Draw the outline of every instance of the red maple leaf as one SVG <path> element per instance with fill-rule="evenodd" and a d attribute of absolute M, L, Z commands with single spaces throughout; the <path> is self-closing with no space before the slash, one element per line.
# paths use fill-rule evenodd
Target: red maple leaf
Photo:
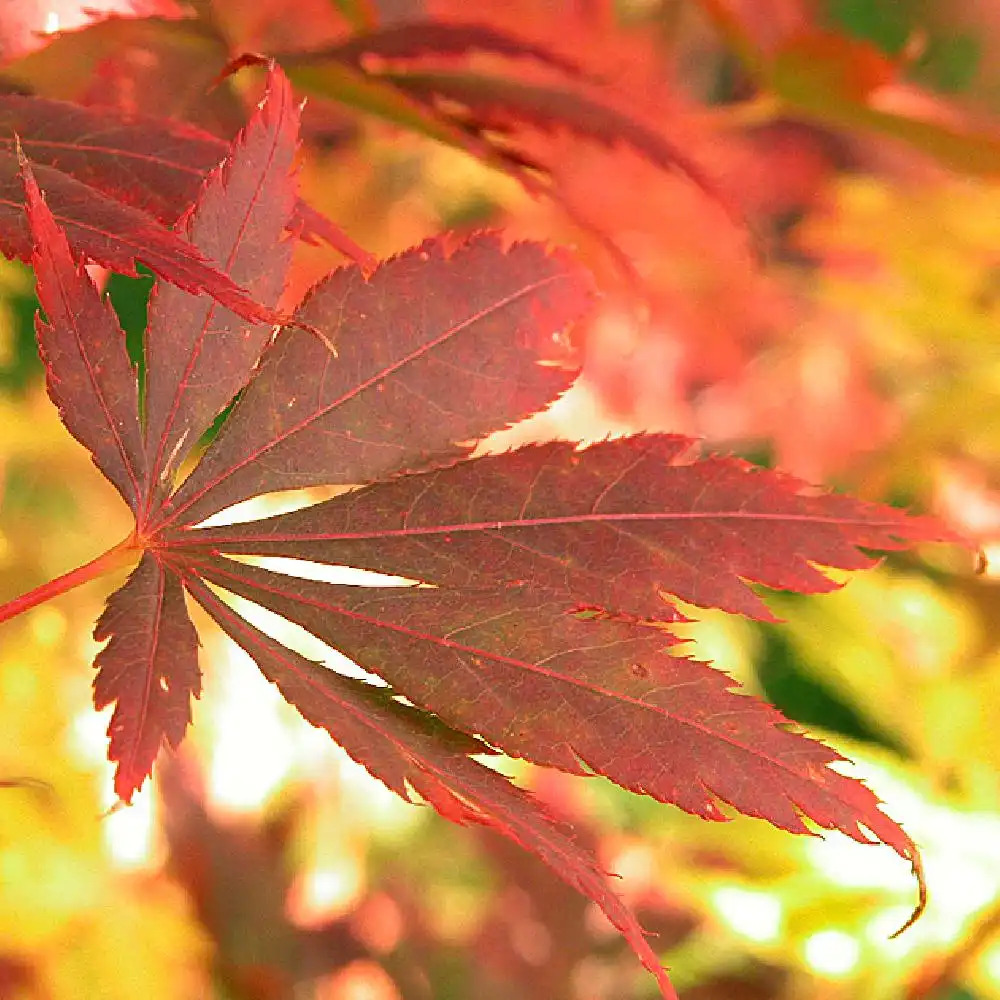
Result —
<path fill-rule="evenodd" d="M 135 513 L 136 532 L 99 559 L 0 609 L 0 621 L 138 555 L 138 568 L 109 601 L 95 635 L 109 641 L 97 658 L 96 703 L 115 706 L 109 731 L 117 794 L 127 802 L 150 774 L 159 747 L 181 741 L 200 687 L 196 635 L 182 597 L 185 589 L 311 723 L 326 730 L 375 776 L 405 798 L 413 791 L 452 821 L 490 825 L 533 851 L 608 913 L 669 997 L 673 991 L 634 917 L 612 892 L 598 864 L 523 792 L 472 755 L 501 752 L 577 774 L 600 773 L 621 786 L 718 821 L 726 805 L 792 832 L 808 832 L 807 820 L 865 842 L 882 841 L 920 870 L 916 848 L 865 786 L 828 767 L 839 755 L 795 730 L 772 707 L 736 691 L 726 675 L 678 653 L 668 623 L 682 619 L 674 599 L 760 618 L 771 615 L 748 583 L 813 593 L 835 587 L 819 566 L 860 569 L 873 563 L 861 549 L 894 549 L 947 535 L 937 524 L 893 509 L 816 491 L 796 479 L 728 458 L 690 458 L 690 441 L 667 435 L 639 436 L 581 448 L 554 442 L 481 459 L 468 457 L 477 440 L 547 406 L 573 382 L 562 335 L 592 302 L 589 276 L 566 255 L 481 234 L 458 246 L 434 240 L 381 264 L 371 275 L 349 266 L 320 281 L 280 333 L 176 286 L 157 292 L 146 339 L 147 379 L 141 393 L 117 323 L 72 252 L 25 162 L 23 174 L 40 296 L 48 319 L 38 325 L 50 393 L 65 422 Z M 277 300 L 288 264 L 285 232 L 296 205 L 292 164 L 298 115 L 282 73 L 271 69 L 267 100 L 204 186 L 186 226 L 192 245 L 266 304 Z M 383 686 L 351 679 L 290 650 L 246 621 L 227 598 L 249 599 L 304 627 L 380 679 Z M 356 487 L 326 502 L 268 519 L 221 527 L 200 527 L 210 515 L 265 492 L 315 485 Z M 390 588 L 335 585 L 276 572 L 235 557 L 281 556 L 403 575 L 416 585 Z M 177 473 L 205 429 L 238 391 L 240 398 L 219 434 L 185 480 Z"/>

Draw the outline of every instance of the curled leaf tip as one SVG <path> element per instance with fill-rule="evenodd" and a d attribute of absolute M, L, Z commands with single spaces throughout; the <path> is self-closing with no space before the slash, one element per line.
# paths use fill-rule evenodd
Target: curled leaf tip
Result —
<path fill-rule="evenodd" d="M 925 911 L 928 900 L 926 878 L 922 861 L 915 847 L 911 859 L 912 871 L 918 882 L 918 899 L 914 909 L 903 925 L 890 935 L 890 939 L 895 939 L 915 924 Z"/>
<path fill-rule="evenodd" d="M 263 54 L 252 52 L 243 52 L 227 62 L 209 84 L 208 90 L 212 91 L 222 84 L 226 80 L 248 66 L 265 66 L 271 69 L 274 65 L 274 61 Z"/>
<path fill-rule="evenodd" d="M 99 819 L 103 821 L 108 819 L 131 805 L 131 797 L 127 798 L 120 797 L 106 810 L 100 814 Z"/>

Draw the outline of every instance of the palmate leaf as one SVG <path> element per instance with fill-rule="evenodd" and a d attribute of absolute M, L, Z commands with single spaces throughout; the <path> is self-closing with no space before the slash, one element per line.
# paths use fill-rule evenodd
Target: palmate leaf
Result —
<path fill-rule="evenodd" d="M 748 583 L 815 593 L 834 586 L 818 566 L 862 569 L 873 561 L 861 548 L 890 549 L 947 535 L 931 521 L 810 489 L 797 480 L 729 458 L 691 459 L 687 440 L 660 434 L 604 442 L 582 450 L 558 442 L 476 459 L 467 458 L 478 439 L 548 405 L 573 381 L 564 334 L 592 302 L 590 279 L 568 256 L 528 243 L 507 247 L 494 235 L 426 243 L 367 272 L 345 267 L 318 284 L 295 315 L 301 325 L 275 334 L 179 288 L 158 291 L 147 336 L 148 385 L 141 396 L 116 323 L 72 253 L 25 163 L 23 176 L 45 322 L 38 326 L 51 394 L 69 428 L 137 513 L 135 534 L 97 560 L 0 609 L 0 620 L 133 557 L 139 566 L 110 599 L 95 634 L 108 643 L 96 659 L 95 703 L 114 706 L 109 732 L 118 795 L 127 802 L 149 774 L 160 747 L 180 742 L 200 687 L 195 634 L 182 597 L 185 588 L 291 702 L 395 792 L 420 795 L 450 820 L 485 824 L 531 849 L 606 912 L 669 997 L 673 991 L 635 921 L 589 856 L 523 792 L 471 755 L 500 752 L 577 774 L 594 773 L 709 819 L 725 819 L 724 805 L 801 834 L 813 823 L 863 841 L 880 840 L 912 863 L 924 890 L 916 849 L 864 785 L 829 768 L 837 753 L 793 730 L 772 707 L 733 691 L 730 679 L 678 651 L 668 625 L 684 618 L 672 599 L 765 619 L 771 615 Z M 295 108 L 284 75 L 273 70 L 264 102 L 207 183 L 187 224 L 192 243 L 266 302 L 278 296 L 287 257 L 283 234 L 294 203 Z M 351 680 L 305 659 L 255 628 L 224 598 L 243 598 L 297 623 L 386 682 L 385 689 Z M 200 527 L 208 516 L 264 492 L 313 485 L 360 487 L 313 507 L 240 525 Z M 319 583 L 242 561 L 251 555 L 281 556 L 405 575 L 423 585 L 377 588 Z M 189 478 L 176 485 L 179 460 L 237 389 L 242 398 Z"/>

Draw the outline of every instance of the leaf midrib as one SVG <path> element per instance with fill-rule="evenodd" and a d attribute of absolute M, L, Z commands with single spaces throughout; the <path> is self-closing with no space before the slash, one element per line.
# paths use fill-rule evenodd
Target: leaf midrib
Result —
<path fill-rule="evenodd" d="M 133 496 L 127 499 L 130 507 L 138 503 L 140 492 L 140 480 L 111 409 L 85 346 L 87 340 L 82 335 L 79 324 L 77 312 L 71 306 L 70 299 L 59 268 L 53 267 L 53 276 L 57 284 L 64 312 L 70 319 L 70 324 L 78 354 L 81 359 L 93 392 L 97 398 L 107 427 L 110 432 L 124 470 L 132 488 Z M 97 308 L 107 310 L 109 307 L 98 299 Z M 71 268 L 75 266 L 70 252 L 69 256 Z M 49 323 L 51 329 L 55 332 L 55 327 Z M 110 316 L 106 313 L 105 319 L 110 320 Z M 57 244 L 55 252 L 60 250 Z M 93 289 L 96 298 L 98 293 Z"/>
<path fill-rule="evenodd" d="M 148 493 L 147 504 L 152 499 L 154 487 L 162 471 L 161 464 L 169 435 L 181 405 L 182 398 L 189 384 L 191 374 L 199 356 L 209 326 L 219 304 L 211 298 L 205 308 L 200 329 L 192 342 L 190 355 L 183 374 L 179 380 L 162 429 L 152 468 L 148 470 Z M 242 246 L 250 218 L 259 201 L 262 189 L 270 175 L 281 139 L 281 127 L 274 129 L 266 163 L 259 172 L 253 195 L 244 213 L 243 219 L 233 239 L 233 243 L 225 264 L 225 273 L 230 274 L 233 261 Z"/>
<path fill-rule="evenodd" d="M 221 544 L 229 546 L 266 542 L 279 544 L 296 542 L 381 540 L 458 533 L 465 533 L 592 523 L 634 522 L 668 520 L 756 520 L 866 528 L 881 530 L 900 528 L 899 521 L 892 519 L 875 521 L 869 519 L 758 511 L 725 510 L 721 511 L 635 512 L 579 514 L 517 520 L 494 520 L 357 532 L 315 532 L 261 533 L 242 532 L 231 535 L 217 528 L 205 529 L 189 529 L 181 536 L 171 539 L 171 547 L 194 547 Z M 250 522 L 243 522 L 232 526 L 237 529 Z"/>

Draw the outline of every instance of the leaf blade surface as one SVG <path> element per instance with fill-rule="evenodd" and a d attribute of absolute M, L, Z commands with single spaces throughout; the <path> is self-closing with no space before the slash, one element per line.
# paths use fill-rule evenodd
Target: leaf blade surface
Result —
<path fill-rule="evenodd" d="M 39 190 L 32 170 L 26 160 L 21 168 L 33 245 L 31 260 L 36 276 L 38 297 L 48 320 L 36 315 L 37 342 L 45 365 L 47 390 L 69 432 L 89 450 L 94 462 L 134 511 L 139 501 L 140 485 L 145 473 L 145 458 L 138 416 L 137 380 L 126 350 L 125 339 L 109 301 L 103 301 L 81 262 L 74 259 L 63 231 L 59 228 Z"/>
<path fill-rule="evenodd" d="M 569 884 L 595 902 L 625 937 L 645 967 L 655 976 L 664 999 L 676 1000 L 676 995 L 635 918 L 611 888 L 595 859 L 569 836 L 531 796 L 494 771 L 469 758 L 470 753 L 490 753 L 490 748 L 441 726 L 433 718 L 392 700 L 388 692 L 336 673 L 285 648 L 244 620 L 198 580 L 188 577 L 187 584 L 193 596 L 222 629 L 253 658 L 265 676 L 312 725 L 325 729 L 355 760 L 402 798 L 410 800 L 410 786 L 446 818 L 462 825 L 473 823 L 491 828 L 536 854 Z"/>
<path fill-rule="evenodd" d="M 529 580 L 564 594 L 572 602 L 651 619 L 676 620 L 678 615 L 664 592 L 696 605 L 773 621 L 773 615 L 745 581 L 807 593 L 825 592 L 837 586 L 813 564 L 857 570 L 874 564 L 858 547 L 893 550 L 911 541 L 943 539 L 940 526 L 893 509 L 817 491 L 792 477 L 723 457 L 689 459 L 694 441 L 676 435 L 646 435 L 604 442 L 579 450 L 569 442 L 552 442 L 373 485 L 297 511 L 262 520 L 183 533 L 176 540 L 235 554 L 282 556 L 344 565 L 421 580 L 438 586 L 476 588 Z"/>
<path fill-rule="evenodd" d="M 297 146 L 298 114 L 288 82 L 280 71 L 271 71 L 266 97 L 220 167 L 211 173 L 194 211 L 187 223 L 187 234 L 193 245 L 261 303 L 274 308 L 283 289 L 291 256 L 292 242 L 281 238 L 295 205 L 295 188 L 290 174 Z M 187 450 L 246 382 L 273 329 L 270 324 L 251 324 L 204 296 L 195 296 L 175 286 L 160 287 L 151 303 L 147 339 L 146 437 L 151 455 L 150 482 L 155 492 L 167 489 Z"/>
<path fill-rule="evenodd" d="M 177 577 L 167 571 L 156 556 L 147 551 L 125 584 L 110 597 L 94 631 L 95 640 L 109 642 L 95 659 L 94 702 L 98 710 L 114 703 L 115 707 L 109 726 L 109 759 L 117 764 L 114 789 L 121 800 L 127 803 L 149 775 L 162 744 L 177 748 L 191 720 L 191 698 L 200 696 L 201 676 L 197 658 L 198 638 L 185 606 L 183 592 Z"/>
<path fill-rule="evenodd" d="M 390 260 L 367 280 L 357 268 L 341 268 L 322 283 L 296 315 L 299 321 L 317 328 L 338 354 L 308 330 L 287 329 L 265 354 L 255 379 L 203 460 L 170 501 L 168 519 L 194 523 L 223 508 L 260 493 L 314 485 L 353 484 L 394 475 L 433 461 L 446 462 L 467 453 L 475 440 L 545 406 L 570 386 L 576 371 L 539 363 L 559 355 L 562 330 L 590 304 L 590 283 L 583 270 L 561 255 L 550 255 L 536 245 L 520 243 L 505 252 L 494 237 L 480 235 L 448 257 L 440 242 L 431 242 Z"/>

